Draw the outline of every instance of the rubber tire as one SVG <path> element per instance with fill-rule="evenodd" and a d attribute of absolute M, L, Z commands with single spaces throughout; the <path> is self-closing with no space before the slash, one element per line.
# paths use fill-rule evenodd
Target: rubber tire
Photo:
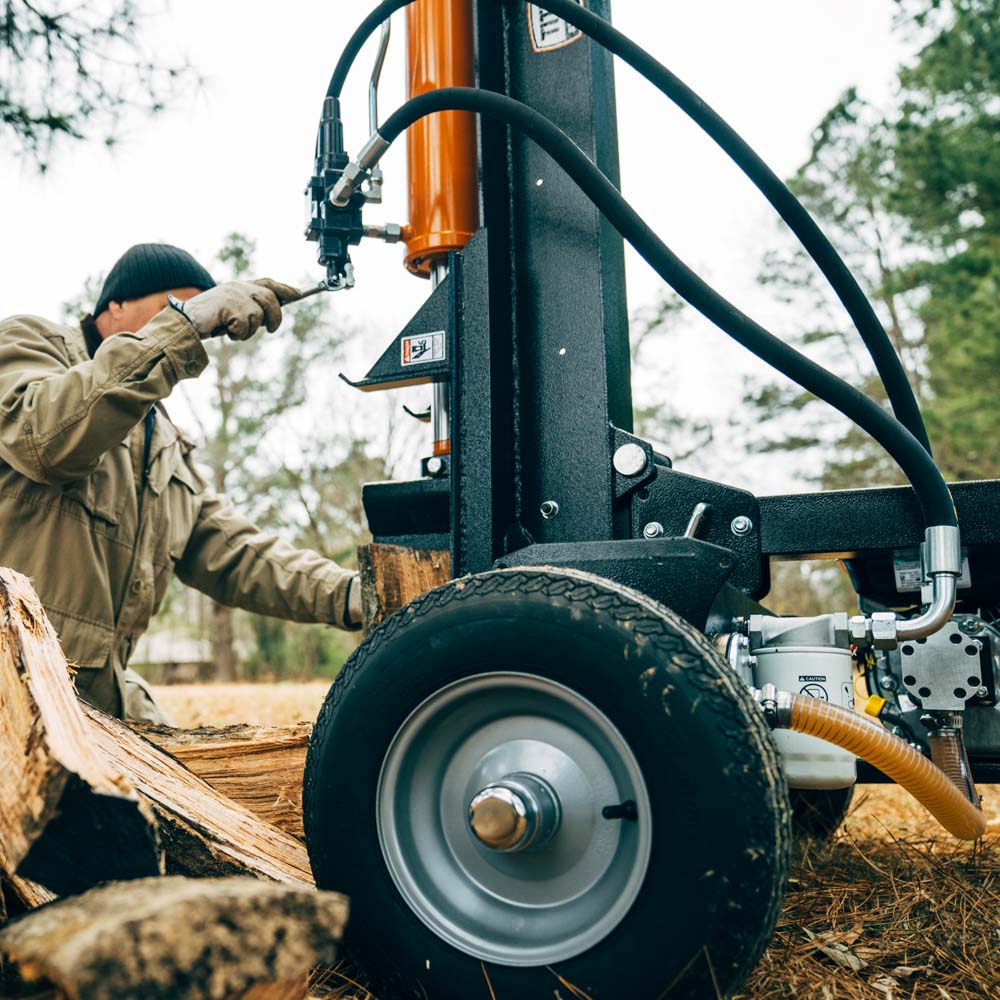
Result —
<path fill-rule="evenodd" d="M 352 901 L 344 948 L 372 981 L 380 1000 L 429 997 L 438 1000 L 553 997 L 557 973 L 596 1000 L 727 997 L 743 982 L 769 942 L 782 899 L 790 842 L 790 812 L 777 752 L 761 713 L 740 681 L 697 629 L 643 595 L 586 573 L 519 568 L 464 578 L 422 596 L 382 623 L 351 656 L 328 695 L 314 729 L 304 774 L 304 821 L 309 854 L 318 886 L 347 893 Z M 603 711 L 623 734 L 643 771 L 651 802 L 654 842 L 645 882 L 627 916 L 600 944 L 552 969 L 484 964 L 441 941 L 418 919 L 396 889 L 382 857 L 376 826 L 376 788 L 384 755 L 399 726 L 421 702 L 448 683 L 493 669 L 522 671 L 545 676 L 576 690 Z"/>
<path fill-rule="evenodd" d="M 792 813 L 793 835 L 800 838 L 826 839 L 832 836 L 840 826 L 846 817 L 853 799 L 855 788 L 853 785 L 842 789 L 789 789 L 789 796 Z"/>

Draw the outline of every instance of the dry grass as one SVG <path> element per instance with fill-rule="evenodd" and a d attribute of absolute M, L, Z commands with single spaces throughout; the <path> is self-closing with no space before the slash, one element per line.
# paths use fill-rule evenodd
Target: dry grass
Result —
<path fill-rule="evenodd" d="M 990 819 L 990 833 L 976 848 L 953 842 L 904 791 L 892 786 L 860 786 L 851 815 L 831 843 L 799 845 L 773 944 L 739 995 L 739 1000 L 992 1000 L 1000 999 L 1000 786 L 984 788 L 984 806 Z M 182 725 L 221 724 L 243 721 L 280 726 L 315 717 L 328 685 L 316 684 L 242 685 L 160 688 L 157 696 Z M 313 996 L 341 1000 L 375 1000 L 348 967 L 319 974 Z"/>

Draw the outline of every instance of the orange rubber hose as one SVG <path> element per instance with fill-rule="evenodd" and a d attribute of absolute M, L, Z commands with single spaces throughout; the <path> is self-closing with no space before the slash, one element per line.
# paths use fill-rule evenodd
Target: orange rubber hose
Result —
<path fill-rule="evenodd" d="M 983 836 L 987 825 L 985 816 L 955 785 L 941 769 L 904 741 L 874 722 L 839 706 L 796 693 L 791 699 L 791 719 L 787 728 L 826 740 L 867 761 L 908 791 L 953 835 L 962 840 L 975 840 Z"/>

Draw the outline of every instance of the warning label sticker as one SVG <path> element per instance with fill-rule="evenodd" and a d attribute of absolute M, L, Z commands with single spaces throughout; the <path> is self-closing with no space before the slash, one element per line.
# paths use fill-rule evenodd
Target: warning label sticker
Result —
<path fill-rule="evenodd" d="M 920 591 L 923 581 L 923 574 L 920 559 L 910 556 L 902 556 L 896 555 L 893 561 L 896 589 L 900 593 Z M 962 571 L 957 587 L 962 588 L 971 588 L 971 575 L 968 557 L 963 552 Z"/>
<path fill-rule="evenodd" d="M 825 687 L 818 683 L 812 683 L 804 685 L 800 690 L 800 693 L 818 700 L 829 701 L 829 696 Z"/>
<path fill-rule="evenodd" d="M 854 692 L 853 683 L 844 681 L 841 686 L 841 705 L 853 711 L 855 706 L 854 699 Z"/>
<path fill-rule="evenodd" d="M 582 37 L 581 31 L 560 18 L 533 4 L 528 4 L 527 9 L 530 35 L 532 46 L 535 52 L 546 52 L 566 46 Z M 578 0 L 582 5 L 584 0 Z"/>
<path fill-rule="evenodd" d="M 445 330 L 418 335 L 403 338 L 401 342 L 401 362 L 403 366 L 409 366 L 444 360 L 446 356 L 445 337 Z"/>

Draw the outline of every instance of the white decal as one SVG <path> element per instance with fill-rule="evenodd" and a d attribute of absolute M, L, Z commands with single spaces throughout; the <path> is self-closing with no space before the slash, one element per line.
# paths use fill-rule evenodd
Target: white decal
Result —
<path fill-rule="evenodd" d="M 898 593 L 915 592 L 921 589 L 923 582 L 923 574 L 920 562 L 916 559 L 897 556 L 893 561 L 896 589 Z M 971 573 L 967 554 L 963 550 L 962 571 L 957 586 L 962 589 L 971 588 Z"/>
<path fill-rule="evenodd" d="M 582 32 L 562 19 L 533 4 L 528 4 L 527 8 L 531 43 L 535 52 L 546 52 L 566 46 L 582 38 Z M 584 0 L 578 0 L 582 5 Z"/>
<path fill-rule="evenodd" d="M 403 338 L 401 342 L 402 366 L 410 366 L 444 360 L 446 356 L 445 337 L 445 330 L 418 335 Z"/>

